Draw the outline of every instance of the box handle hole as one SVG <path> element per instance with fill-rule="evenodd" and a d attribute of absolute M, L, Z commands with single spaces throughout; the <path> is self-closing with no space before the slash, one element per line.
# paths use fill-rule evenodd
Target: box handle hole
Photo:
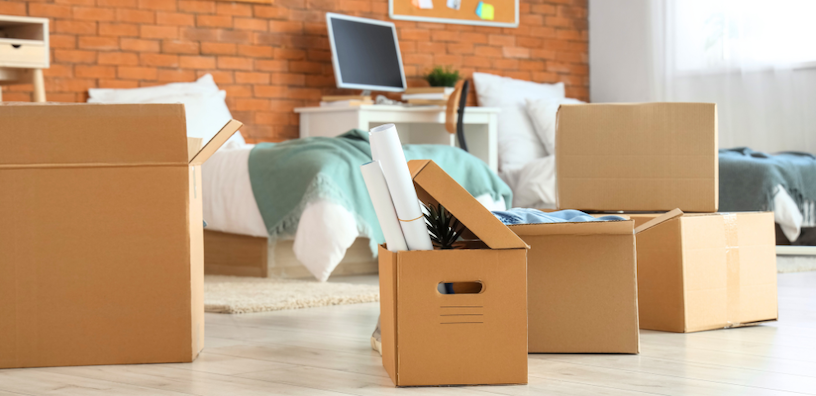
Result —
<path fill-rule="evenodd" d="M 437 286 L 437 291 L 441 294 L 478 294 L 483 292 L 484 288 L 482 282 L 478 281 L 472 281 L 468 282 L 440 282 Z"/>
<path fill-rule="evenodd" d="M 11 44 L 12 47 L 16 49 L 19 49 L 21 46 L 21 44 Z"/>

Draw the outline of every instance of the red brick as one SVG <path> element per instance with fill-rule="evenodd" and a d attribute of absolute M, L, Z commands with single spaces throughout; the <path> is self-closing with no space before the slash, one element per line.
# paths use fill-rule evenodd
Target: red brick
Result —
<path fill-rule="evenodd" d="M 179 65 L 179 56 L 174 54 L 145 53 L 141 53 L 140 56 L 140 65 L 162 67 L 177 68 Z"/>
<path fill-rule="evenodd" d="M 268 20 L 264 19 L 254 18 L 247 18 L 236 17 L 234 20 L 234 28 L 242 30 L 263 31 L 268 31 Z"/>
<path fill-rule="evenodd" d="M 140 36 L 143 38 L 170 39 L 178 37 L 178 32 L 179 28 L 172 26 L 163 26 L 141 25 Z"/>
<path fill-rule="evenodd" d="M 420 53 L 416 54 L 404 54 L 402 58 L 404 64 L 409 64 L 428 65 L 432 63 L 433 59 L 431 54 L 425 54 Z"/>
<path fill-rule="evenodd" d="M 130 80 L 129 81 L 123 80 L 99 80 L 99 88 L 134 88 L 139 87 L 139 82 Z"/>
<path fill-rule="evenodd" d="M 283 86 L 255 85 L 253 93 L 255 97 L 264 98 L 286 98 L 288 91 L 287 87 Z"/>
<path fill-rule="evenodd" d="M 116 66 L 85 65 L 76 65 L 74 71 L 75 69 L 75 76 L 79 78 L 104 78 L 109 79 L 116 78 Z"/>
<path fill-rule="evenodd" d="M 24 3 L 4 1 L 0 1 L 0 14 L 11 15 L 23 15 L 21 16 L 27 15 L 26 10 L 26 4 Z M 40 16 L 46 16 L 44 15 L 37 15 Z M 34 15 L 33 13 L 30 15 Z"/>
<path fill-rule="evenodd" d="M 398 37 L 402 40 L 407 40 L 426 41 L 430 40 L 430 31 L 426 29 L 401 29 L 398 33 Z"/>
<path fill-rule="evenodd" d="M 96 88 L 96 79 L 63 78 L 51 78 L 47 85 L 48 89 L 57 92 L 82 92 L 86 91 L 90 88 Z"/>
<path fill-rule="evenodd" d="M 74 75 L 73 70 L 75 65 L 72 64 L 64 64 L 52 63 L 48 69 L 44 69 L 43 73 L 45 77 L 73 77 Z M 83 65 L 76 65 L 78 67 Z"/>
<path fill-rule="evenodd" d="M 213 42 L 218 41 L 218 32 L 212 29 L 196 28 L 191 28 L 181 28 L 181 37 L 187 40 L 194 41 L 209 41 Z"/>
<path fill-rule="evenodd" d="M 97 6 L 103 7 L 126 8 L 136 8 L 138 5 L 138 0 L 97 0 Z"/>
<path fill-rule="evenodd" d="M 499 57 L 503 56 L 502 50 L 500 47 L 480 46 L 476 46 L 474 49 L 474 54 L 478 56 L 493 57 Z"/>
<path fill-rule="evenodd" d="M 143 80 L 156 80 L 157 76 L 157 69 L 153 67 L 124 66 L 123 66 L 119 66 L 117 70 L 117 74 L 118 78 L 124 79 Z"/>
<path fill-rule="evenodd" d="M 255 60 L 255 69 L 262 71 L 279 72 L 288 70 L 288 62 L 284 60 Z"/>
<path fill-rule="evenodd" d="M 196 15 L 196 26 L 201 27 L 214 27 L 233 28 L 233 20 L 232 16 L 226 15 Z"/>
<path fill-rule="evenodd" d="M 244 16 L 252 16 L 252 10 L 251 5 L 247 4 L 243 4 L 235 2 L 216 2 L 216 14 L 221 15 Z"/>
<path fill-rule="evenodd" d="M 280 21 L 270 20 L 269 23 L 269 31 L 279 33 L 300 33 L 303 29 L 303 22 L 284 21 Z"/>
<path fill-rule="evenodd" d="M 123 8 L 116 8 L 116 18 L 118 21 L 135 23 L 142 24 L 148 24 L 155 23 L 155 12 L 150 10 L 143 10 Z"/>
<path fill-rule="evenodd" d="M 258 18 L 275 19 L 287 19 L 289 15 L 289 10 L 285 8 L 273 6 L 253 5 L 253 15 Z"/>
<path fill-rule="evenodd" d="M 305 85 L 306 80 L 306 76 L 304 74 L 288 73 L 272 73 L 272 83 L 275 84 L 286 85 L 301 86 Z M 310 76 L 310 79 L 314 78 Z"/>
<path fill-rule="evenodd" d="M 492 34 L 488 36 L 489 44 L 493 46 L 515 46 L 515 36 L 507 35 L 502 35 Z"/>
<path fill-rule="evenodd" d="M 53 49 L 72 49 L 76 48 L 76 36 L 71 35 L 55 34 L 51 34 L 49 37 L 49 46 Z"/>
<path fill-rule="evenodd" d="M 103 52 L 99 54 L 98 61 L 99 64 L 108 65 L 138 65 L 138 55 L 134 53 L 126 52 Z"/>
<path fill-rule="evenodd" d="M 250 99 L 241 98 L 234 100 L 232 108 L 237 111 L 266 110 L 270 110 L 270 101 L 263 99 Z"/>
<path fill-rule="evenodd" d="M 207 71 L 203 70 L 199 70 L 197 73 L 199 77 L 200 77 L 206 74 L 211 74 L 216 84 L 232 84 L 234 81 L 234 75 L 233 71 L 217 70 L 211 70 Z"/>
<path fill-rule="evenodd" d="M 306 58 L 306 51 L 298 49 L 280 48 L 274 48 L 274 58 L 278 59 L 297 60 L 302 60 Z"/>
<path fill-rule="evenodd" d="M 518 60 L 514 59 L 497 58 L 492 61 L 492 67 L 498 69 L 512 70 L 516 70 L 519 68 L 519 64 Z"/>
<path fill-rule="evenodd" d="M 521 47 L 502 47 L 503 57 L 512 58 L 530 58 L 530 49 Z"/>
<path fill-rule="evenodd" d="M 172 40 L 164 40 L 161 44 L 161 52 L 165 53 L 186 54 L 198 54 L 200 50 L 199 47 L 199 43 L 195 42 Z"/>
<path fill-rule="evenodd" d="M 223 85 L 219 85 L 219 88 L 226 91 L 226 96 L 230 98 L 236 98 L 241 97 L 248 98 L 253 97 L 253 85 L 225 85 L 221 84 Z"/>
<path fill-rule="evenodd" d="M 224 42 L 229 42 L 241 44 L 245 44 L 251 42 L 252 38 L 252 32 L 248 31 L 230 30 L 219 30 L 217 34 L 217 40 Z"/>
<path fill-rule="evenodd" d="M 157 81 L 166 82 L 185 82 L 194 81 L 196 77 L 195 71 L 191 70 L 173 69 L 158 69 L 157 77 Z"/>
<path fill-rule="evenodd" d="M 206 13 L 210 14 L 215 13 L 216 7 L 214 1 L 198 1 L 178 0 L 178 9 L 182 11 L 190 12 L 195 13 Z"/>
<path fill-rule="evenodd" d="M 180 56 L 180 67 L 187 69 L 214 69 L 216 66 L 216 62 L 215 57 L 203 56 Z"/>
<path fill-rule="evenodd" d="M 105 22 L 101 22 L 99 25 L 99 36 L 123 37 L 121 36 L 134 37 L 139 37 L 139 26 L 135 24 L 122 23 L 118 22 L 111 23 Z"/>
<path fill-rule="evenodd" d="M 176 11 L 176 1 L 168 0 L 139 0 L 138 6 L 142 9 L 147 9 L 169 11 Z"/>
<path fill-rule="evenodd" d="M 486 68 L 491 66 L 492 59 L 487 57 L 475 56 L 465 56 L 463 59 L 463 64 L 473 67 L 480 68 Z"/>
<path fill-rule="evenodd" d="M 78 20 L 99 21 L 112 21 L 116 19 L 115 10 L 110 8 L 86 7 L 73 7 L 73 18 Z"/>
<path fill-rule="evenodd" d="M 431 39 L 435 41 L 460 41 L 459 36 L 457 32 L 444 30 L 436 30 L 431 32 Z"/>
<path fill-rule="evenodd" d="M 155 40 L 150 40 L 131 38 L 122 38 L 120 42 L 121 49 L 126 51 L 143 52 L 141 53 L 159 52 L 160 48 L 159 41 Z"/>
<path fill-rule="evenodd" d="M 232 55 L 236 54 L 237 50 L 237 46 L 232 43 L 203 42 L 200 45 L 202 55 Z"/>
<path fill-rule="evenodd" d="M 287 98 L 296 99 L 301 99 L 313 101 L 318 102 L 321 98 L 321 90 L 314 88 L 289 88 L 287 91 Z"/>
<path fill-rule="evenodd" d="M 97 22 L 85 21 L 61 20 L 54 21 L 54 30 L 59 33 L 64 33 L 88 35 L 95 35 L 97 32 Z"/>
<path fill-rule="evenodd" d="M 72 7 L 67 5 L 31 2 L 27 4 L 29 8 L 28 14 L 31 16 L 42 17 L 69 18 L 72 18 Z M 25 15 L 25 3 L 19 3 L 22 7 L 22 14 L 17 15 Z M 3 2 L 2 4 L 7 2 Z"/>
<path fill-rule="evenodd" d="M 243 84 L 268 84 L 270 80 L 270 76 L 269 73 L 255 72 L 235 72 L 235 79 L 236 83 Z"/>
<path fill-rule="evenodd" d="M 93 51 L 73 50 L 63 49 L 55 49 L 53 53 L 54 53 L 54 62 L 79 63 L 88 63 L 92 64 L 97 62 L 97 53 Z"/>
<path fill-rule="evenodd" d="M 447 43 L 447 52 L 450 54 L 472 54 L 474 50 L 474 45 L 471 43 Z"/>
<path fill-rule="evenodd" d="M 117 38 L 111 37 L 80 36 L 78 39 L 78 48 L 83 49 L 100 50 L 104 50 L 119 49 L 119 42 Z"/>
<path fill-rule="evenodd" d="M 271 58 L 273 53 L 273 48 L 268 46 L 250 45 L 237 45 L 238 55 L 256 58 Z"/>
<path fill-rule="evenodd" d="M 241 57 L 223 56 L 219 56 L 217 60 L 217 66 L 219 69 L 236 70 L 253 70 L 253 60 Z"/>
<path fill-rule="evenodd" d="M 171 12 L 158 11 L 156 14 L 156 22 L 158 25 L 181 26 L 195 26 L 195 19 L 194 15 L 190 14 L 175 12 Z"/>

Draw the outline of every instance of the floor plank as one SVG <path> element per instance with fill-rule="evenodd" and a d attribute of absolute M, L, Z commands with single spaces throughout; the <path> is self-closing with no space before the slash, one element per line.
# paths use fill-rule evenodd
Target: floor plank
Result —
<path fill-rule="evenodd" d="M 370 349 L 369 337 L 379 314 L 378 304 L 361 304 L 242 315 L 206 314 L 205 350 L 195 362 L 186 364 L 72 367 L 0 370 L 0 395 L 269 395 L 435 395 L 446 394 L 467 396 L 556 394 L 577 396 L 594 395 L 628 396 L 641 395 L 773 395 L 816 394 L 816 272 L 779 274 L 779 303 L 781 320 L 752 327 L 685 334 L 641 331 L 641 355 L 547 354 L 529 355 L 530 384 L 522 386 L 394 388 L 382 366 L 380 357 Z M 336 280 L 375 284 L 377 277 L 355 277 Z"/>

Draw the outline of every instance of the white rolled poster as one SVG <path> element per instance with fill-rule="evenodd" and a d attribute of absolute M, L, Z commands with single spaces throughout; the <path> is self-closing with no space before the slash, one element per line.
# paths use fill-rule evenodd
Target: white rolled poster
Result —
<path fill-rule="evenodd" d="M 373 157 L 379 161 L 407 245 L 408 250 L 434 250 L 428 231 L 413 182 L 396 128 L 393 124 L 386 124 L 370 129 L 370 143 Z"/>
<path fill-rule="evenodd" d="M 405 240 L 387 185 L 386 181 L 383 175 L 379 161 L 374 161 L 361 166 L 361 171 L 378 220 L 384 235 L 388 250 L 395 252 L 408 250 Z"/>

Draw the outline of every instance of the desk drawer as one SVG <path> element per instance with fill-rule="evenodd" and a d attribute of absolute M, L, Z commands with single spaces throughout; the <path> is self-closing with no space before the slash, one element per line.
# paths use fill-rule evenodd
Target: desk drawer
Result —
<path fill-rule="evenodd" d="M 47 63 L 47 55 L 43 42 L 16 40 L 6 40 L 0 39 L 0 66 L 11 67 L 44 67 Z"/>

